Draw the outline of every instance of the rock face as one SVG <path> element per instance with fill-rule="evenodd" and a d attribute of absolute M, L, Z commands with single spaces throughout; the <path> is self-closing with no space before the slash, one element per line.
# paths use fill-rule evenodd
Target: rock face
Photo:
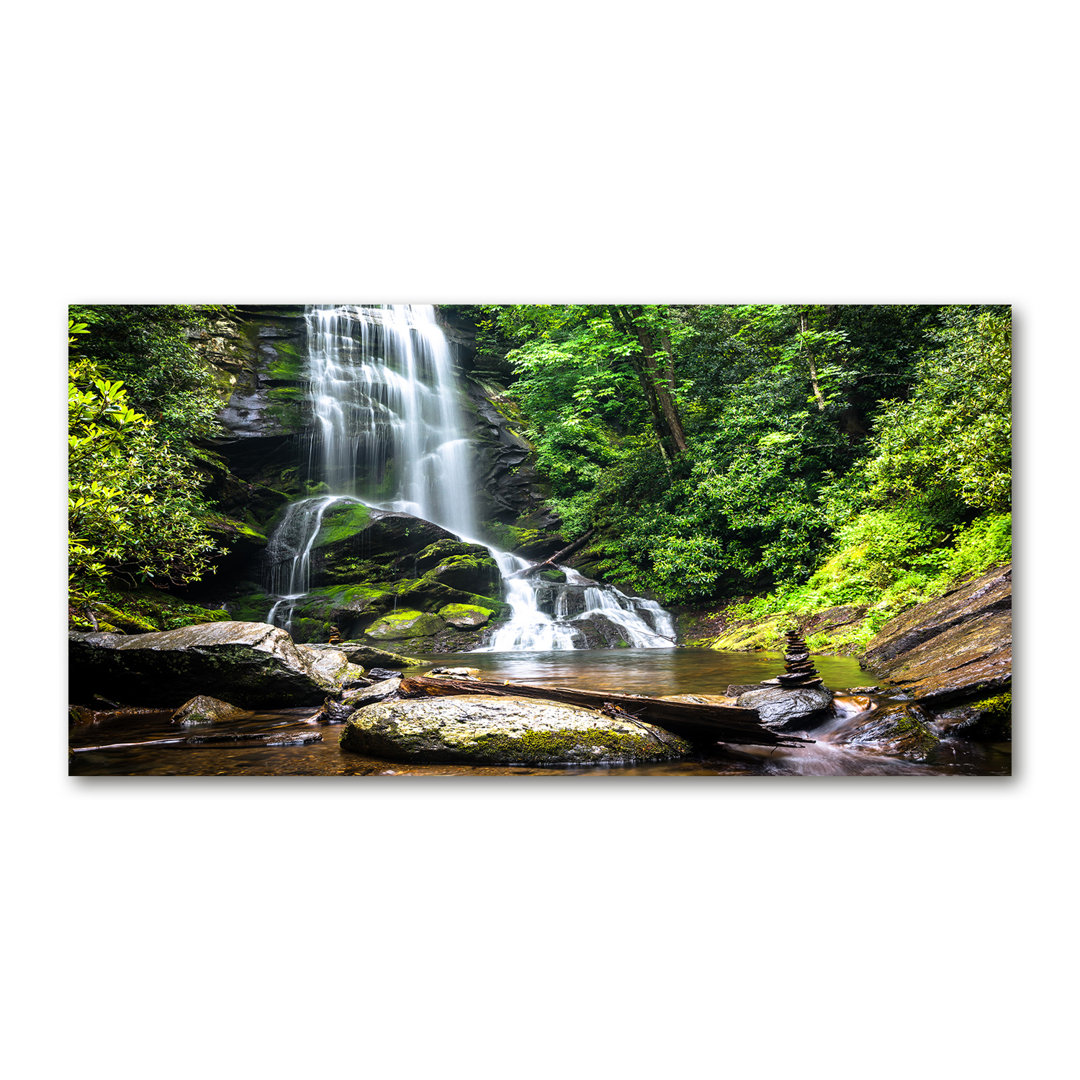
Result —
<path fill-rule="evenodd" d="M 466 695 L 431 699 L 387 701 L 358 710 L 351 715 L 340 738 L 343 749 L 393 760 L 503 764 L 553 765 L 571 763 L 594 764 L 622 764 L 667 760 L 688 752 L 689 747 L 683 740 L 652 726 L 577 707 L 524 699 Z"/>
<path fill-rule="evenodd" d="M 1011 689 L 1011 565 L 995 570 L 936 599 L 918 605 L 889 621 L 871 642 L 862 659 L 867 667 L 935 713 L 957 704 L 972 704 L 998 697 Z"/>
<path fill-rule="evenodd" d="M 329 692 L 337 692 L 350 666 L 344 653 L 326 648 L 315 664 L 310 653 L 301 652 L 285 631 L 265 623 L 215 622 L 170 631 L 129 636 L 103 633 L 69 633 L 69 673 L 71 699 L 87 700 L 95 693 L 148 705 L 174 706 L 198 694 L 220 696 L 244 707 L 319 704 Z"/>
<path fill-rule="evenodd" d="M 776 731 L 808 730 L 827 717 L 831 710 L 833 693 L 821 686 L 788 688 L 777 686 L 764 686 L 738 695 L 736 702 L 737 706 L 757 709 L 762 724 Z"/>

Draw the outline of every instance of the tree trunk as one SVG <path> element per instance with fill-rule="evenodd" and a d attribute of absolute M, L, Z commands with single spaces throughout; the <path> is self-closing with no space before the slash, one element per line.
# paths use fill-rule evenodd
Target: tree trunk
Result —
<path fill-rule="evenodd" d="M 553 701 L 597 710 L 608 704 L 616 706 L 637 719 L 657 726 L 698 743 L 726 743 L 771 746 L 798 745 L 814 741 L 776 733 L 760 724 L 757 710 L 735 706 L 678 702 L 608 691 L 596 691 L 479 679 L 417 676 L 402 679 L 398 693 L 404 698 L 427 696 L 478 695 L 521 697 Z"/>
<path fill-rule="evenodd" d="M 585 534 L 563 549 L 546 559 L 514 573 L 510 578 L 528 577 L 544 569 L 557 569 L 556 564 L 585 546 L 591 538 L 595 530 L 590 528 Z"/>
<path fill-rule="evenodd" d="M 824 411 L 826 403 L 818 383 L 818 378 L 816 368 L 812 354 L 806 352 L 809 366 L 809 375 L 813 394 L 816 400 L 819 411 Z M 799 332 L 805 334 L 809 329 L 808 314 L 802 310 L 799 315 Z M 800 350 L 803 346 L 800 341 Z"/>
<path fill-rule="evenodd" d="M 665 457 L 672 459 L 687 450 L 687 442 L 674 397 L 675 384 L 674 363 L 669 334 L 662 337 L 664 345 L 662 353 L 665 358 L 662 364 L 657 362 L 658 348 L 653 332 L 634 321 L 642 312 L 610 305 L 609 310 L 615 328 L 639 342 L 639 354 L 629 359 L 639 378 L 650 412 L 655 432 Z"/>

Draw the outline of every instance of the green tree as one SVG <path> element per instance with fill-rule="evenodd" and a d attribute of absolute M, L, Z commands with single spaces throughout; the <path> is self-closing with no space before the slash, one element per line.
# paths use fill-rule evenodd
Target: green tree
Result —
<path fill-rule="evenodd" d="M 158 585 L 181 584 L 199 579 L 211 568 L 211 559 L 222 550 L 210 539 L 202 523 L 208 510 L 200 495 L 202 479 L 196 468 L 164 437 L 149 418 L 132 407 L 123 381 L 107 376 L 93 359 L 80 353 L 76 342 L 91 330 L 84 322 L 69 321 L 68 454 L 69 488 L 69 566 L 73 597 L 83 596 L 108 577 L 121 577 L 129 582 L 148 581 Z"/>

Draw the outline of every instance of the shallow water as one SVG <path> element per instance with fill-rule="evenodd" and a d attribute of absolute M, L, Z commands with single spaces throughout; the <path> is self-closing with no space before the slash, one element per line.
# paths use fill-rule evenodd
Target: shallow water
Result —
<path fill-rule="evenodd" d="M 584 767 L 542 768 L 503 766 L 413 765 L 368 758 L 339 749 L 340 726 L 316 723 L 316 707 L 298 709 L 252 712 L 226 730 L 205 727 L 182 729 L 170 724 L 168 711 L 110 719 L 72 733 L 69 768 L 72 775 L 590 775 L 1002 775 L 1010 770 L 1006 748 L 989 748 L 963 740 L 944 740 L 930 765 L 914 764 L 821 740 L 804 747 L 769 749 L 717 747 L 715 753 L 661 764 L 610 768 Z M 433 655 L 426 666 L 469 666 L 510 680 L 661 696 L 680 693 L 723 694 L 729 684 L 752 683 L 775 676 L 784 669 L 780 653 L 724 653 L 691 649 L 653 650 L 611 649 L 534 653 L 474 653 Z M 852 658 L 815 656 L 814 661 L 828 688 L 836 690 L 880 684 Z M 192 742 L 209 738 L 222 741 Z"/>

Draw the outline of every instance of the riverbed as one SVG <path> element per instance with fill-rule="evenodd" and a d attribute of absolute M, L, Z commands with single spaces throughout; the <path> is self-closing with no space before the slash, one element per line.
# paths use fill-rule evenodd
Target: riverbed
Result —
<path fill-rule="evenodd" d="M 169 721 L 170 711 L 149 711 L 136 716 L 116 716 L 72 733 L 69 767 L 70 775 L 448 775 L 615 776 L 638 775 L 1007 775 L 1010 757 L 1006 745 L 988 746 L 961 739 L 943 739 L 930 762 L 919 764 L 831 744 L 825 735 L 806 746 L 771 749 L 717 747 L 716 752 L 672 762 L 629 767 L 479 767 L 463 765 L 418 765 L 367 758 L 339 748 L 340 726 L 317 722 L 317 707 L 250 712 L 227 728 L 179 729 Z M 784 669 L 782 653 L 736 653 L 678 649 L 618 649 L 449 654 L 427 657 L 416 673 L 435 665 L 477 667 L 487 676 L 543 684 L 659 696 L 674 694 L 723 694 L 730 684 L 748 684 L 774 677 Z M 885 696 L 890 690 L 849 657 L 814 656 L 814 662 L 827 687 L 835 691 L 877 685 Z"/>

